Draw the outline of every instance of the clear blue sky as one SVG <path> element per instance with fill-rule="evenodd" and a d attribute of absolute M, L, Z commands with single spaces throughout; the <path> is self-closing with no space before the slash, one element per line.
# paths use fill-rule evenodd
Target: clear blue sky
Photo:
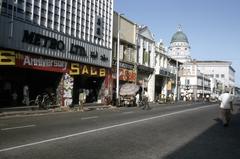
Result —
<path fill-rule="evenodd" d="M 147 25 L 154 35 L 156 41 L 163 39 L 164 45 L 168 47 L 172 36 L 176 31 L 177 25 L 181 23 L 183 31 L 187 36 L 191 47 L 191 58 L 199 60 L 225 60 L 232 61 L 232 65 L 236 72 L 235 76 L 236 84 L 240 86 L 240 8 L 240 0 L 114 0 L 114 10 L 120 13 L 124 13 L 128 19 L 140 25 Z"/>

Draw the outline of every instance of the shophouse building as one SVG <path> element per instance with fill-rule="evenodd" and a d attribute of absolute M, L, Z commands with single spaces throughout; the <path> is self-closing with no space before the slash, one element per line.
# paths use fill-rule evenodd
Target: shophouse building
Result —
<path fill-rule="evenodd" d="M 144 86 L 143 87 L 148 91 L 150 101 L 154 101 L 155 95 L 155 73 L 154 69 L 155 65 L 155 43 L 153 34 L 151 32 L 147 26 L 140 26 L 138 27 L 137 38 L 137 83 Z"/>
<path fill-rule="evenodd" d="M 87 94 L 86 102 L 97 102 L 101 103 L 104 96 L 104 90 L 111 89 L 109 85 L 110 74 L 112 63 L 112 37 L 113 15 L 113 0 L 19 0 L 17 1 L 3 0 L 1 4 L 0 23 L 0 73 L 0 106 L 10 106 L 11 95 L 15 90 L 18 94 L 17 105 L 22 105 L 23 93 L 23 86 L 28 84 L 30 100 L 34 98 L 45 91 L 50 91 L 56 94 L 59 105 L 66 106 L 78 104 L 78 100 L 79 90 L 83 90 Z"/>
<path fill-rule="evenodd" d="M 167 96 L 167 83 L 169 75 L 168 66 L 169 58 L 166 54 L 166 50 L 162 41 L 162 40 L 158 43 L 156 43 L 155 50 L 155 85 L 155 100 L 159 100 L 157 99 L 162 98 L 166 96 Z"/>
<path fill-rule="evenodd" d="M 137 25 L 122 15 L 114 11 L 113 35 L 113 57 L 112 70 L 113 86 L 113 90 L 116 90 L 116 83 L 117 63 L 118 42 L 118 32 L 119 34 L 119 84 L 120 88 L 124 83 L 136 83 L 137 78 L 136 61 L 137 52 L 136 45 Z"/>
<path fill-rule="evenodd" d="M 177 66 L 176 68 L 177 61 L 168 55 L 164 45 L 162 41 L 160 41 L 159 44 L 156 45 L 155 50 L 156 55 L 155 56 L 155 63 L 156 61 L 155 68 L 155 99 L 157 100 L 166 101 L 167 98 L 170 97 L 172 98 L 174 96 L 176 84 L 176 80 Z M 181 64 L 180 62 L 179 65 Z"/>

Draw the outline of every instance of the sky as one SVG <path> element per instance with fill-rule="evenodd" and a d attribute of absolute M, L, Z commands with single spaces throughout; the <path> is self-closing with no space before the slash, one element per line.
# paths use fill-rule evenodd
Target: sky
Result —
<path fill-rule="evenodd" d="M 240 13 L 240 0 L 114 0 L 114 10 L 120 13 L 123 13 L 126 18 L 140 25 L 146 25 L 154 35 L 156 42 L 159 42 L 161 38 L 167 48 L 170 44 L 171 38 L 176 31 L 179 24 L 182 26 L 182 30 L 187 36 L 191 48 L 190 53 L 192 59 L 203 60 L 224 60 L 232 62 L 232 66 L 235 70 L 235 81 L 238 86 L 240 86 Z"/>

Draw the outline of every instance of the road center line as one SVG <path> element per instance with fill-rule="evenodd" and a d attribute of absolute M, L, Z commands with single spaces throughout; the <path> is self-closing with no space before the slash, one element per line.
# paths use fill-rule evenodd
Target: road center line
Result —
<path fill-rule="evenodd" d="M 95 119 L 99 117 L 97 116 L 94 116 L 90 117 L 84 117 L 80 119 L 82 120 Z"/>
<path fill-rule="evenodd" d="M 72 134 L 64 136 L 53 138 L 47 140 L 43 140 L 38 142 L 35 142 L 27 144 L 16 146 L 11 147 L 7 148 L 0 149 L 0 152 L 4 152 L 12 150 L 21 148 L 28 147 L 40 144 L 51 142 L 64 139 L 69 138 L 86 134 L 92 133 L 109 129 L 125 126 L 142 122 L 152 120 L 161 118 L 174 115 L 183 113 L 187 112 L 194 111 L 210 107 L 215 106 L 217 105 L 208 105 L 203 107 L 193 108 L 189 109 L 175 112 L 167 114 L 142 119 L 129 122 L 127 122 L 119 124 L 109 126 L 96 129 L 86 131 Z"/>
<path fill-rule="evenodd" d="M 26 125 L 24 126 L 13 127 L 7 128 L 2 128 L 1 130 L 3 131 L 17 129 L 26 128 L 31 127 L 35 127 L 37 125 Z"/>

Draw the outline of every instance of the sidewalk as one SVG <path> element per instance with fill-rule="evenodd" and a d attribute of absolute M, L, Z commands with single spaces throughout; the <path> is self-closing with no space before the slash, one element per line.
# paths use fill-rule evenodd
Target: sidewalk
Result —
<path fill-rule="evenodd" d="M 30 115 L 38 115 L 54 113 L 61 112 L 73 112 L 82 111 L 78 109 L 80 108 L 76 106 L 72 108 L 68 107 L 60 107 L 43 110 L 39 110 L 38 107 L 39 106 L 25 106 L 23 107 L 16 107 L 0 108 L 0 118 L 5 117 L 21 116 Z M 84 111 L 101 110 L 106 109 L 110 109 L 129 108 L 131 107 L 118 107 L 109 105 L 105 105 L 96 103 L 91 103 L 89 104 L 85 104 L 84 107 Z M 150 103 L 150 107 L 165 106 L 178 105 L 187 104 L 191 104 L 194 102 L 177 101 L 179 102 L 171 103 L 165 103 L 161 104 L 155 103 Z M 201 102 L 195 102 L 198 103 L 203 103 Z"/>
<path fill-rule="evenodd" d="M 74 112 L 81 111 L 78 106 L 72 107 L 58 107 L 46 109 L 38 109 L 38 106 L 23 106 L 19 107 L 10 107 L 0 108 L 0 118 L 3 117 L 19 116 L 32 115 L 37 115 L 53 113 L 62 112 Z M 84 111 L 88 111 L 95 110 L 104 109 L 115 108 L 112 106 L 107 106 L 102 104 L 92 103 L 90 104 L 85 104 L 84 107 Z"/>

